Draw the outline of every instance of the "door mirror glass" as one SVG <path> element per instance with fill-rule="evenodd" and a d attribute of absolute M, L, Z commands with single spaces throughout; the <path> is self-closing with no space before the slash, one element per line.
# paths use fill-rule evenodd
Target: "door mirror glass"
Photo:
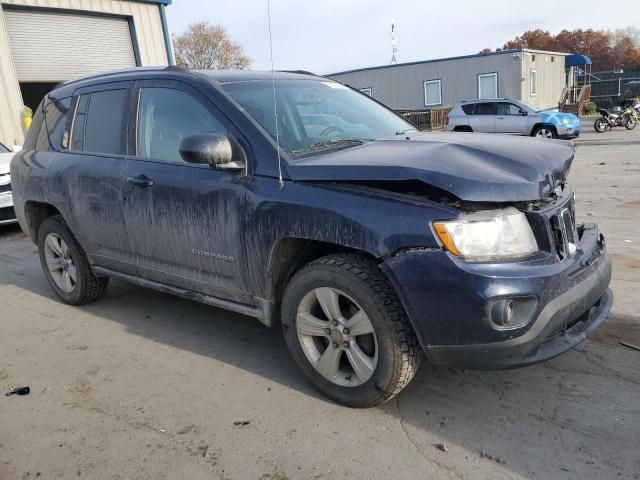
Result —
<path fill-rule="evenodd" d="M 522 109 L 520 111 L 520 115 L 524 116 L 528 116 L 528 112 Z"/>
<path fill-rule="evenodd" d="M 185 137 L 181 142 L 179 148 L 179 152 L 182 158 L 185 162 L 199 164 L 207 164 L 214 167 L 222 169 L 240 169 L 244 168 L 245 160 L 244 153 L 241 147 L 233 139 L 226 135 L 220 134 L 198 134 Z"/>

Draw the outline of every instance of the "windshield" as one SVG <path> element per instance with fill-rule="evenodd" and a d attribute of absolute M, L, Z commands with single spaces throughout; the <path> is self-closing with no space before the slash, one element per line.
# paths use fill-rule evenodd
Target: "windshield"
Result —
<path fill-rule="evenodd" d="M 535 107 L 523 101 L 518 101 L 519 104 L 529 110 L 534 112 L 538 112 L 542 111 L 539 109 L 541 108 Z"/>
<path fill-rule="evenodd" d="M 5 144 L 0 143 L 0 153 L 9 153 L 12 151 L 9 148 L 4 145 Z"/>
<path fill-rule="evenodd" d="M 280 146 L 295 157 L 311 155 L 359 145 L 375 139 L 391 136 L 411 130 L 416 130 L 414 126 L 395 114 L 364 95 L 333 81 L 313 80 L 276 80 L 276 92 L 278 116 L 277 122 Z M 274 113 L 274 102 L 273 85 L 271 80 L 225 83 L 222 87 L 276 140 L 276 123 Z"/>

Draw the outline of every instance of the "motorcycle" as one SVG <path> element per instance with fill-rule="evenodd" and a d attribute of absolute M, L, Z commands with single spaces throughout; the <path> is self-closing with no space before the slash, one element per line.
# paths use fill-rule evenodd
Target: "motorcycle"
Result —
<path fill-rule="evenodd" d="M 594 128 L 597 133 L 602 133 L 615 127 L 622 127 L 632 131 L 640 120 L 640 113 L 630 106 L 625 108 L 619 107 L 615 107 L 611 112 L 603 109 L 598 110 L 598 113 L 602 116 L 594 121 Z"/>

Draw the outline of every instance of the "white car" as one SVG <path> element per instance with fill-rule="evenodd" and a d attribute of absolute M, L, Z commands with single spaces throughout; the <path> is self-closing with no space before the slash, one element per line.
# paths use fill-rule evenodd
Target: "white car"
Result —
<path fill-rule="evenodd" d="M 0 225 L 8 224 L 17 222 L 13 206 L 13 202 L 11 190 L 10 161 L 15 153 L 10 149 L 1 143 L 0 144 Z"/>

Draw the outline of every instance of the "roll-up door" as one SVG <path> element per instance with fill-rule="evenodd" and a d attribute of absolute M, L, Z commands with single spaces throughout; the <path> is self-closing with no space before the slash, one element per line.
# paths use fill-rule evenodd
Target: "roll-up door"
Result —
<path fill-rule="evenodd" d="M 131 67 L 136 65 L 128 19 L 102 16 L 21 10 L 4 9 L 4 13 L 12 54 L 19 82 L 45 82 L 67 80 L 104 71 Z"/>

